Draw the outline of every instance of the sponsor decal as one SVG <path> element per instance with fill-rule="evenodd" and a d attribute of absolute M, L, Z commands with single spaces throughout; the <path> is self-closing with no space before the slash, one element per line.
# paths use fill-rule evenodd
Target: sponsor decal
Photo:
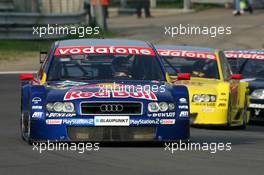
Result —
<path fill-rule="evenodd" d="M 62 119 L 47 119 L 46 122 L 47 125 L 61 125 L 62 123 Z"/>
<path fill-rule="evenodd" d="M 188 117 L 189 116 L 189 112 L 187 111 L 181 111 L 179 117 Z"/>
<path fill-rule="evenodd" d="M 150 48 L 136 47 L 116 46 L 90 46 L 86 47 L 71 47 L 57 48 L 54 55 L 56 56 L 65 55 L 84 54 L 114 54 L 121 55 L 119 54 L 130 55 L 140 55 L 153 56 L 155 55 L 154 51 Z"/>
<path fill-rule="evenodd" d="M 228 98 L 220 98 L 219 101 L 225 101 L 226 103 L 227 99 Z"/>
<path fill-rule="evenodd" d="M 201 86 L 207 86 L 203 83 L 199 82 L 195 82 L 187 80 L 186 81 L 180 80 L 182 81 L 176 81 L 172 83 L 175 85 L 186 85 Z"/>
<path fill-rule="evenodd" d="M 46 113 L 46 116 L 50 118 L 65 117 L 74 117 L 77 115 L 74 113 Z"/>
<path fill-rule="evenodd" d="M 87 99 L 95 97 L 96 98 L 128 98 L 143 99 L 150 100 L 154 101 L 157 100 L 155 93 L 151 92 L 120 92 L 112 91 L 96 92 L 92 92 L 74 91 L 70 91 L 66 93 L 64 97 L 64 100 L 68 100 L 83 99 Z"/>
<path fill-rule="evenodd" d="M 189 108 L 189 106 L 187 105 L 179 105 L 178 108 L 180 109 L 184 109 L 188 110 Z"/>
<path fill-rule="evenodd" d="M 34 112 L 32 116 L 32 118 L 42 118 L 43 114 L 43 112 Z"/>
<path fill-rule="evenodd" d="M 187 103 L 187 99 L 185 98 L 180 98 L 179 101 L 180 105 L 181 104 Z"/>
<path fill-rule="evenodd" d="M 100 107 L 100 111 L 103 112 L 122 112 L 124 107 L 122 106 L 124 105 L 118 104 L 102 104 Z"/>
<path fill-rule="evenodd" d="M 37 110 L 41 110 L 42 108 L 42 106 L 32 106 L 32 109 Z"/>
<path fill-rule="evenodd" d="M 250 106 L 250 108 L 255 108 L 264 109 L 264 104 L 255 104 L 251 103 Z"/>
<path fill-rule="evenodd" d="M 255 111 L 255 115 L 258 116 L 259 116 L 261 111 L 262 110 L 258 109 L 253 110 Z"/>
<path fill-rule="evenodd" d="M 34 97 L 32 100 L 33 103 L 36 104 L 40 103 L 42 100 L 40 97 Z"/>
<path fill-rule="evenodd" d="M 130 119 L 130 125 L 137 125 L 135 126 L 142 125 L 158 125 L 160 123 L 160 119 L 158 118 L 154 118 L 156 119 Z"/>
<path fill-rule="evenodd" d="M 192 58 L 203 59 L 207 59 L 216 60 L 216 55 L 214 54 L 209 53 L 205 52 L 186 51 L 178 50 L 157 50 L 159 55 L 162 56 L 168 56 L 179 57 Z"/>
<path fill-rule="evenodd" d="M 168 125 L 175 124 L 175 121 L 177 120 L 173 119 L 161 119 L 160 122 L 160 124 Z"/>
<path fill-rule="evenodd" d="M 255 59 L 264 60 L 264 53 L 262 52 L 263 53 L 259 52 L 260 53 L 256 52 L 257 53 L 251 52 L 246 52 L 248 51 L 240 52 L 232 51 L 229 51 L 225 52 L 225 54 L 226 58 L 237 59 L 235 58 L 251 59 Z"/>
<path fill-rule="evenodd" d="M 203 112 L 214 112 L 215 109 L 213 108 L 205 108 L 207 107 L 203 108 L 200 110 Z"/>
<path fill-rule="evenodd" d="M 209 103 L 205 102 L 194 102 L 193 105 L 202 106 L 213 107 L 217 104 L 213 102 L 207 102 Z"/>
<path fill-rule="evenodd" d="M 223 103 L 219 103 L 218 107 L 226 107 L 227 104 Z"/>
<path fill-rule="evenodd" d="M 60 87 L 64 87 L 79 86 L 83 86 L 88 84 L 83 82 L 78 82 L 72 81 L 66 80 L 68 81 L 65 81 L 57 83 L 57 85 L 62 86 Z"/>
<path fill-rule="evenodd" d="M 62 122 L 63 124 L 70 125 L 86 125 L 93 126 L 94 122 L 94 119 L 63 119 Z"/>
<path fill-rule="evenodd" d="M 130 123 L 129 116 L 95 116 L 94 119 L 94 125 L 97 126 L 129 126 L 129 121 Z"/>
<path fill-rule="evenodd" d="M 166 113 L 149 113 L 148 116 L 151 117 L 175 117 L 176 113 L 174 112 L 168 112 Z"/>

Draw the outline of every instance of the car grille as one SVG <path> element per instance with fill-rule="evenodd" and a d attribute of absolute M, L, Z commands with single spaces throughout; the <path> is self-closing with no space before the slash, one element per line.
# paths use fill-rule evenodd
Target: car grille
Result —
<path fill-rule="evenodd" d="M 84 115 L 141 115 L 142 113 L 142 103 L 136 102 L 138 103 L 124 102 L 98 102 L 94 103 L 88 102 L 84 102 L 82 103 L 81 104 L 81 114 Z"/>
<path fill-rule="evenodd" d="M 67 127 L 68 135 L 72 142 L 73 141 L 153 141 L 155 138 L 156 128 L 151 126 L 152 127 Z"/>

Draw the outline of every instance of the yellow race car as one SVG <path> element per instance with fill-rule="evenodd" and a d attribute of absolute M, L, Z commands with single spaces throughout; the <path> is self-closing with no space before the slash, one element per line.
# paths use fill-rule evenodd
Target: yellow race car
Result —
<path fill-rule="evenodd" d="M 187 86 L 189 90 L 190 102 L 190 117 L 193 125 L 223 125 L 229 127 L 238 126 L 244 129 L 249 120 L 249 112 L 247 111 L 249 102 L 249 96 L 248 83 L 240 81 L 242 75 L 232 73 L 230 66 L 222 51 L 216 49 L 184 46 L 160 46 L 156 46 L 158 52 L 161 58 L 171 82 L 175 84 L 183 84 Z"/>

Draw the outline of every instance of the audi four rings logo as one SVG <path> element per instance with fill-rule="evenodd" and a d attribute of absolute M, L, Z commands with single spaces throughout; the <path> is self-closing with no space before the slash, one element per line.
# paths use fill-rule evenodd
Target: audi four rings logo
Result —
<path fill-rule="evenodd" d="M 101 113 L 102 112 L 119 112 L 123 111 L 123 105 L 119 104 L 104 104 L 100 106 Z"/>

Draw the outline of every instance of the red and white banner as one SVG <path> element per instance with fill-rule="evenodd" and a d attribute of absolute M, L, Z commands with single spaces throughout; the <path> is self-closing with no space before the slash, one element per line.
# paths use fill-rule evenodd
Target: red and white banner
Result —
<path fill-rule="evenodd" d="M 216 60 L 216 54 L 213 54 L 205 52 L 186 51 L 176 50 L 158 50 L 159 55 L 162 56 L 170 56 L 177 57 L 192 58 L 203 59 L 207 59 Z"/>
<path fill-rule="evenodd" d="M 246 53 L 238 52 L 230 51 L 232 52 L 227 51 L 229 52 L 224 52 L 224 53 L 226 57 L 226 58 L 235 59 L 239 58 L 248 59 L 255 59 L 264 60 L 264 52 L 263 54 L 255 53 Z"/>
<path fill-rule="evenodd" d="M 57 56 L 65 55 L 88 54 L 106 54 L 129 55 L 129 54 L 133 55 L 137 55 L 154 56 L 155 55 L 154 51 L 150 48 L 136 47 L 128 46 L 130 47 L 124 46 L 84 46 L 77 46 L 75 47 L 69 47 L 57 48 L 54 55 Z"/>
<path fill-rule="evenodd" d="M 70 91 L 66 93 L 64 97 L 64 100 L 69 100 L 82 99 L 97 98 L 126 98 L 143 99 L 155 101 L 157 100 L 155 93 L 151 92 L 122 92 L 114 91 L 96 92 L 92 92 L 74 91 Z"/>

